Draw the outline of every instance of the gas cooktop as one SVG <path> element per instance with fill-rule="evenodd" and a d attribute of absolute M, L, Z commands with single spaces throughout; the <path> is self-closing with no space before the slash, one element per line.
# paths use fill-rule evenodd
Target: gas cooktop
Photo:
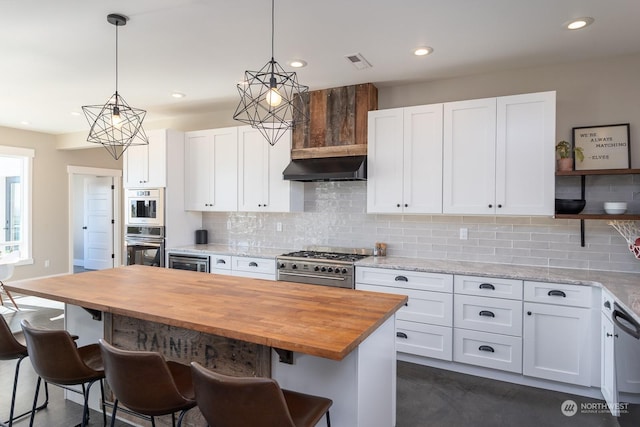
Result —
<path fill-rule="evenodd" d="M 281 255 L 280 257 L 301 258 L 312 260 L 314 259 L 319 260 L 343 261 L 350 262 L 355 262 L 361 259 L 365 258 L 370 255 L 360 254 L 347 253 L 333 252 L 329 252 L 309 250 L 303 250 L 301 251 L 296 251 Z"/>

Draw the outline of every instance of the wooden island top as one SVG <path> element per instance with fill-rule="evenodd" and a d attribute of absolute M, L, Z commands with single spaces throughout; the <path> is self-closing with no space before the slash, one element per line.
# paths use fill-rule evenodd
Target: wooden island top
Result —
<path fill-rule="evenodd" d="M 55 300 L 100 311 L 169 325 L 267 346 L 335 360 L 342 360 L 401 307 L 408 300 L 406 296 L 277 281 L 264 280 L 135 265 L 104 270 L 23 281 L 4 285 L 10 291 Z"/>

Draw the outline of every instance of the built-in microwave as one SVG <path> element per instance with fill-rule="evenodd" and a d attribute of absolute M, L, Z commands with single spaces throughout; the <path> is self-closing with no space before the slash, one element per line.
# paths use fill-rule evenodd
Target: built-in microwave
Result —
<path fill-rule="evenodd" d="M 159 188 L 155 189 L 127 189 L 125 205 L 127 220 L 127 225 L 143 225 L 164 226 L 164 189 Z"/>

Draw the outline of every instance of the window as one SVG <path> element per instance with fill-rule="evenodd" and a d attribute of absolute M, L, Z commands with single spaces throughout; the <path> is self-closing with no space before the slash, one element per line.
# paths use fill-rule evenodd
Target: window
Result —
<path fill-rule="evenodd" d="M 0 146 L 0 223 L 2 227 L 0 235 L 0 256 L 5 256 L 9 253 L 18 252 L 21 261 L 31 260 L 31 193 L 32 171 L 32 160 L 34 156 L 34 150 L 14 147 Z"/>

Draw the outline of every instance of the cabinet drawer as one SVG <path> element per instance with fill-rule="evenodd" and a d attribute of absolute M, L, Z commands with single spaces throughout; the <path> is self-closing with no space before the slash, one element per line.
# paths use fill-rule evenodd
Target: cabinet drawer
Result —
<path fill-rule="evenodd" d="M 446 274 L 420 272 L 407 270 L 386 269 L 366 267 L 356 267 L 356 281 L 359 283 L 399 288 L 447 292 L 453 292 L 453 276 Z"/>
<path fill-rule="evenodd" d="M 582 307 L 590 308 L 592 304 L 592 286 L 587 286 L 539 282 L 524 281 L 524 297 L 525 301 L 559 305 Z"/>
<path fill-rule="evenodd" d="M 464 295 L 458 295 L 456 294 L 454 298 L 454 327 L 517 336 L 522 336 L 522 301 Z"/>
<path fill-rule="evenodd" d="M 523 291 L 523 281 L 510 279 L 489 278 L 472 276 L 454 275 L 454 290 L 456 294 L 460 294 L 484 296 L 488 296 L 501 298 L 522 300 Z"/>
<path fill-rule="evenodd" d="M 522 339 L 518 337 L 488 333 L 454 328 L 453 353 L 453 361 L 518 373 L 522 373 Z"/>
<path fill-rule="evenodd" d="M 276 267 L 275 259 L 258 258 L 250 257 L 232 256 L 232 270 L 235 272 L 257 273 L 262 274 L 275 275 L 276 270 L 275 265 Z"/>
<path fill-rule="evenodd" d="M 211 255 L 210 260 L 211 258 L 211 272 L 220 272 L 223 274 L 229 274 L 229 272 L 232 268 L 232 263 L 231 259 L 232 257 L 228 255 Z"/>
<path fill-rule="evenodd" d="M 400 352 L 451 361 L 452 359 L 452 328 L 406 321 L 396 320 L 396 350 Z"/>
<path fill-rule="evenodd" d="M 452 318 L 453 308 L 453 294 L 448 293 L 424 291 L 409 289 L 402 289 L 386 286 L 377 286 L 357 283 L 355 289 L 395 294 L 408 295 L 409 299 L 406 304 L 396 314 L 396 319 L 451 327 L 453 322 Z"/>

